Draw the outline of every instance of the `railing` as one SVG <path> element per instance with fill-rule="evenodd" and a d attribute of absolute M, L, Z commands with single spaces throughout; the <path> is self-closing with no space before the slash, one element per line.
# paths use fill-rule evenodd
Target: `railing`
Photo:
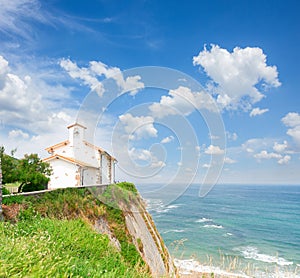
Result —
<path fill-rule="evenodd" d="M 86 185 L 82 186 L 68 187 L 61 188 L 49 189 L 41 190 L 37 191 L 27 192 L 16 193 L 8 195 L 3 195 L 3 197 L 14 196 L 27 196 L 43 194 L 47 192 L 49 192 L 61 189 L 72 188 L 76 189 L 81 188 L 87 188 L 96 187 L 103 188 L 103 189 L 110 185 L 111 184 L 98 184 L 94 185 Z M 18 191 L 18 188 L 17 189 Z"/>

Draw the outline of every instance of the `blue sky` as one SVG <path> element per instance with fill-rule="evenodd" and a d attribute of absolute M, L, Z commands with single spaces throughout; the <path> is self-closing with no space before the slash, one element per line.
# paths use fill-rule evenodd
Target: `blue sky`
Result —
<path fill-rule="evenodd" d="M 104 147 L 118 158 L 117 177 L 141 183 L 166 182 L 170 181 L 202 183 L 209 174 L 223 183 L 257 183 L 300 184 L 300 110 L 299 81 L 300 4 L 296 1 L 114 1 L 19 0 L 11 1 L 0 0 L 0 142 L 8 151 L 17 147 L 17 157 L 33 151 L 44 157 L 48 155 L 43 149 L 64 139 L 67 135 L 66 126 L 75 121 L 79 111 L 86 111 L 82 121 L 95 128 L 94 143 Z M 145 75 L 147 66 L 166 67 L 170 71 L 161 71 L 154 68 L 151 77 L 157 86 L 151 89 Z M 174 70 L 181 72 L 174 80 Z M 203 87 L 191 86 L 194 81 Z M 114 100 L 109 106 L 107 100 Z M 219 124 L 221 118 L 224 129 Z"/>

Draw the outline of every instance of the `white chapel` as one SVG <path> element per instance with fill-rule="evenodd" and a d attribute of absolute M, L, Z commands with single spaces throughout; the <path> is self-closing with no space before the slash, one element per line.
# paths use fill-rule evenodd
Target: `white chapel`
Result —
<path fill-rule="evenodd" d="M 51 155 L 42 161 L 49 163 L 53 170 L 48 187 L 49 189 L 94 185 L 114 183 L 115 177 L 115 167 L 116 159 L 106 152 L 105 150 L 90 143 L 85 140 L 85 133 L 86 127 L 78 123 L 76 123 L 67 127 L 69 131 L 69 139 L 45 149 Z"/>

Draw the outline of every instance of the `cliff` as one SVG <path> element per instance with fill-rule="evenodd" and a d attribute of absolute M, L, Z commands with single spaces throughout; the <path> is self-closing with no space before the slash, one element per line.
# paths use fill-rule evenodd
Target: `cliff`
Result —
<path fill-rule="evenodd" d="M 176 277 L 177 275 L 172 259 L 161 237 L 157 231 L 151 216 L 145 209 L 145 205 L 133 185 L 128 183 L 122 183 L 118 185 L 112 185 L 105 188 L 81 188 L 63 189 L 30 196 L 20 196 L 4 197 L 3 208 L 6 223 L 0 223 L 4 245 L 0 252 L 0 276 L 7 277 L 15 275 L 22 277 L 47 277 L 51 276 L 70 277 L 88 277 Z M 47 243 L 39 238 L 32 240 L 31 234 L 40 236 L 44 239 L 44 233 L 52 239 Z M 49 256 L 44 254 L 51 253 L 53 257 L 56 251 L 60 260 L 49 261 Z M 19 247 L 16 242 L 30 242 L 28 249 Z M 7 256 L 3 252 L 9 253 L 11 258 L 16 256 L 20 259 L 14 264 L 14 259 L 7 260 Z M 55 230 L 53 226 L 63 230 L 59 233 Z M 87 243 L 79 245 L 80 238 Z M 65 275 L 62 275 L 56 271 L 65 271 Z M 20 226 L 25 230 L 19 234 Z M 36 266 L 35 262 L 41 264 L 40 268 Z M 84 260 L 85 266 L 80 265 Z M 74 258 L 72 254 L 76 254 Z"/>

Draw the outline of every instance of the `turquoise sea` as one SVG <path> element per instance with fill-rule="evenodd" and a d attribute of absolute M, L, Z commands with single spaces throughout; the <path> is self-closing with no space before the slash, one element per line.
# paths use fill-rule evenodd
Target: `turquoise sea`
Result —
<path fill-rule="evenodd" d="M 177 263 L 188 268 L 197 268 L 198 265 L 210 267 L 215 269 L 246 274 L 251 277 L 300 277 L 300 186 L 294 186 L 233 185 L 216 185 L 205 198 L 198 197 L 199 186 L 193 185 L 181 196 L 170 204 L 164 204 L 164 194 L 154 195 L 147 199 L 148 209 L 152 215 L 159 231 L 173 256 L 178 259 Z M 144 187 L 139 188 L 143 195 Z"/>

